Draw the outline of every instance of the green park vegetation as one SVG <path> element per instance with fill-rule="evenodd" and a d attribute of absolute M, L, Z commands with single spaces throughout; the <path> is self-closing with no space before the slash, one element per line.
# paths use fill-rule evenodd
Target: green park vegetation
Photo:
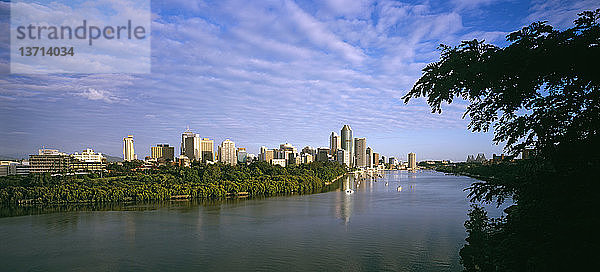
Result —
<path fill-rule="evenodd" d="M 314 162 L 309 164 L 293 165 L 286 167 L 274 166 L 264 162 L 256 162 L 249 165 L 232 166 L 220 164 L 209 165 L 196 163 L 189 167 L 166 166 L 140 171 L 131 171 L 138 166 L 135 162 L 126 162 L 121 165 L 115 163 L 108 166 L 110 173 L 106 174 L 74 175 L 55 176 L 45 175 L 9 176 L 0 178 L 0 203 L 7 204 L 29 203 L 36 204 L 65 203 L 103 203 L 133 201 L 166 200 L 174 198 L 202 198 L 213 199 L 239 195 L 256 196 L 266 196 L 296 193 L 300 194 L 320 192 L 327 188 L 326 183 L 347 172 L 343 166 L 335 162 Z"/>
<path fill-rule="evenodd" d="M 600 64 L 600 10 L 582 12 L 571 28 L 559 30 L 543 22 L 534 23 L 508 35 L 509 46 L 500 47 L 476 40 L 466 41 L 455 47 L 442 45 L 440 61 L 427 65 L 423 70 L 423 75 L 404 98 L 406 103 L 413 98 L 425 97 L 433 112 L 441 112 L 443 105 L 461 98 L 469 103 L 464 114 L 470 118 L 469 129 L 476 132 L 486 132 L 493 128 L 495 144 L 504 144 L 507 151 L 515 156 L 526 147 L 533 147 L 537 154 L 534 159 L 496 165 L 459 165 L 443 171 L 478 176 L 482 179 L 468 188 L 471 201 L 501 204 L 510 198 L 509 207 L 505 209 L 506 217 L 490 218 L 483 207 L 474 204 L 465 225 L 468 236 L 460 254 L 465 271 L 583 271 L 592 267 L 599 245 L 592 240 L 597 234 L 600 188 L 597 175 L 600 168 Z"/>

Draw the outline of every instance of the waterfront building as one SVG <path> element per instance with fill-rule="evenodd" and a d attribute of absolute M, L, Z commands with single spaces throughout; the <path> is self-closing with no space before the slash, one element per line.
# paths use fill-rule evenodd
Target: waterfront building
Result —
<path fill-rule="evenodd" d="M 37 155 L 29 155 L 30 173 L 36 174 L 45 173 L 66 173 L 70 171 L 70 167 L 72 158 L 71 156 L 65 153 L 60 152 L 54 149 L 43 149 L 39 150 Z"/>
<path fill-rule="evenodd" d="M 225 164 L 233 165 L 234 167 L 237 163 L 237 160 L 235 144 L 234 142 L 228 139 L 227 139 L 221 143 L 218 148 L 219 157 L 219 161 Z"/>
<path fill-rule="evenodd" d="M 137 159 L 137 157 L 134 150 L 134 142 L 133 135 L 128 135 L 127 137 L 123 138 L 123 160 L 126 161 L 132 161 Z"/>
<path fill-rule="evenodd" d="M 317 149 L 317 161 L 322 161 L 320 162 L 328 161 L 329 159 L 329 148 L 323 147 Z"/>
<path fill-rule="evenodd" d="M 266 148 L 265 146 L 262 146 L 260 150 L 259 159 L 260 161 L 271 162 L 271 160 L 275 158 L 274 155 L 275 154 L 274 150 Z"/>
<path fill-rule="evenodd" d="M 350 153 L 347 151 L 343 149 L 338 149 L 340 150 L 337 150 L 336 158 L 338 163 L 348 166 L 350 165 Z"/>
<path fill-rule="evenodd" d="M 151 156 L 149 156 L 153 159 L 155 159 L 158 161 L 170 161 L 170 162 L 174 161 L 174 147 L 170 146 L 168 145 L 170 144 L 157 144 L 156 146 L 152 146 L 151 149 Z"/>
<path fill-rule="evenodd" d="M 416 154 L 411 152 L 411 153 L 408 154 L 408 168 L 413 170 L 417 169 Z"/>
<path fill-rule="evenodd" d="M 378 166 L 379 165 L 380 155 L 381 154 L 373 152 L 373 164 L 374 166 Z"/>
<path fill-rule="evenodd" d="M 95 153 L 93 149 L 88 148 L 82 151 L 82 153 L 77 153 L 73 154 L 70 166 L 70 171 L 75 172 L 95 172 L 102 171 L 106 170 L 107 159 L 100 153 Z"/>
<path fill-rule="evenodd" d="M 303 163 L 303 157 L 301 156 L 296 156 L 295 159 L 295 164 L 298 165 Z"/>
<path fill-rule="evenodd" d="M 330 155 L 335 156 L 337 155 L 337 150 L 341 148 L 341 137 L 335 132 L 331 132 L 330 139 L 330 146 L 329 144 L 330 151 Z"/>
<path fill-rule="evenodd" d="M 272 165 L 279 165 L 283 167 L 287 166 L 286 165 L 286 160 L 284 159 L 272 159 L 271 162 Z"/>
<path fill-rule="evenodd" d="M 297 149 L 290 144 L 288 143 L 284 143 L 286 144 L 280 144 L 280 148 L 277 150 L 275 150 L 276 154 L 275 153 L 275 158 L 281 159 L 285 159 L 287 161 L 291 160 L 290 159 L 291 154 L 293 154 L 297 153 Z"/>
<path fill-rule="evenodd" d="M 199 135 L 194 133 L 188 129 L 182 133 L 181 148 L 181 155 L 184 155 L 192 161 L 202 161 L 201 144 L 201 139 Z"/>
<path fill-rule="evenodd" d="M 394 157 L 390 157 L 388 160 L 388 163 L 391 165 L 396 165 L 398 164 L 398 160 Z"/>
<path fill-rule="evenodd" d="M 367 165 L 367 161 L 366 142 L 366 138 L 356 138 L 354 139 L 355 147 L 355 163 L 356 167 L 366 167 Z"/>
<path fill-rule="evenodd" d="M 202 138 L 201 141 L 201 161 L 205 163 L 208 161 L 213 161 L 215 160 L 214 151 L 214 141 L 209 139 L 210 138 Z"/>
<path fill-rule="evenodd" d="M 374 166 L 373 161 L 373 152 L 371 148 L 369 147 L 367 147 L 366 150 L 366 167 L 371 168 Z"/>
<path fill-rule="evenodd" d="M 237 163 L 240 164 L 246 164 L 248 160 L 248 154 L 245 148 L 239 147 L 241 148 L 237 148 Z"/>
<path fill-rule="evenodd" d="M 352 130 L 349 125 L 344 125 L 342 129 L 340 134 L 341 136 L 341 146 L 340 148 L 345 150 L 349 153 L 350 159 L 350 167 L 354 166 L 354 147 Z"/>

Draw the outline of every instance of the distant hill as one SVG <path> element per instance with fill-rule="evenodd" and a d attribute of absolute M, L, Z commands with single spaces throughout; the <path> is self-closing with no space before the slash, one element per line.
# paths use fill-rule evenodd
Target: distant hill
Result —
<path fill-rule="evenodd" d="M 4 154 L 0 155 L 0 160 L 16 160 L 27 159 L 28 157 L 28 155 L 24 154 Z"/>
<path fill-rule="evenodd" d="M 108 162 L 116 162 L 124 160 L 120 157 L 112 156 L 105 154 L 103 154 L 107 159 Z"/>

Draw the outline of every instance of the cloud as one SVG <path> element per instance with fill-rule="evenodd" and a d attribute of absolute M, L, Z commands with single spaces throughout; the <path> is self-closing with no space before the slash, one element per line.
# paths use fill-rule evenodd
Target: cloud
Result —
<path fill-rule="evenodd" d="M 594 10 L 600 8 L 600 4 L 595 0 L 574 1 L 558 0 L 533 0 L 529 10 L 530 14 L 526 19 L 527 24 L 537 21 L 548 21 L 550 25 L 560 28 L 567 28 L 573 26 L 573 21 L 578 18 L 578 13 L 587 10 Z"/>
<path fill-rule="evenodd" d="M 83 92 L 76 94 L 78 95 L 94 101 L 99 100 L 103 101 L 107 103 L 114 103 L 118 102 L 123 101 L 123 100 L 115 96 L 110 92 L 105 90 L 100 90 L 92 88 L 88 88 L 88 89 L 83 91 Z"/>

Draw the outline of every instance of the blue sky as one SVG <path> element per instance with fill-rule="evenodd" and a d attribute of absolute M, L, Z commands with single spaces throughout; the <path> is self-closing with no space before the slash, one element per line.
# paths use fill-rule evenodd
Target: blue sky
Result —
<path fill-rule="evenodd" d="M 187 126 L 202 136 L 214 139 L 217 144 L 227 137 L 256 154 L 261 145 L 273 147 L 285 142 L 298 146 L 327 146 L 330 131 L 339 132 L 343 124 L 350 124 L 356 137 L 366 137 L 368 145 L 381 154 L 406 159 L 406 153 L 416 152 L 418 159 L 441 159 L 464 160 L 468 154 L 484 152 L 488 157 L 503 150 L 491 143 L 492 135 L 466 131 L 468 120 L 461 119 L 465 104 L 460 102 L 444 107 L 443 115 L 432 114 L 422 99 L 406 104 L 400 99 L 418 78 L 423 67 L 439 58 L 439 43 L 454 45 L 462 40 L 476 38 L 504 46 L 504 35 L 534 21 L 545 20 L 560 28 L 568 28 L 578 12 L 599 7 L 596 1 L 498 1 L 494 0 L 432 1 L 209 1 L 152 1 L 152 74 L 98 74 L 0 75 L 0 154 L 31 154 L 43 145 L 74 153 L 88 147 L 107 154 L 121 156 L 122 137 L 134 134 L 136 153 L 141 157 L 148 155 L 151 144 L 166 143 L 179 147 L 181 134 Z M 7 24 L 8 3 L 0 1 L 1 24 Z M 0 65 L 1 72 L 9 66 L 4 48 Z M 0 41 L 7 49 L 8 35 L 1 34 Z"/>

